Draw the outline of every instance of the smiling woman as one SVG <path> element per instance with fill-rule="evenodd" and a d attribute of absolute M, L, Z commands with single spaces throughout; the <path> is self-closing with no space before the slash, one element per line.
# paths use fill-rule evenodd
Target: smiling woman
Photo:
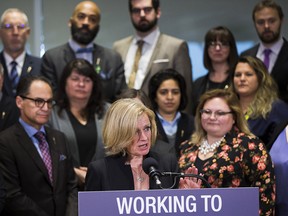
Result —
<path fill-rule="evenodd" d="M 196 167 L 212 187 L 259 187 L 260 215 L 273 215 L 273 209 L 275 202 L 275 185 L 274 170 L 270 156 L 263 142 L 249 131 L 248 126 L 241 109 L 238 98 L 232 91 L 223 89 L 217 89 L 208 91 L 202 95 L 195 117 L 195 131 L 189 141 L 185 142 L 181 146 L 181 156 L 179 162 L 180 170 L 189 174 L 191 167 Z M 189 183 L 184 180 L 180 180 L 180 186 L 183 188 L 189 187 Z"/>
<path fill-rule="evenodd" d="M 173 172 L 177 171 L 177 161 L 173 154 L 161 155 L 150 150 L 152 145 L 155 141 L 157 132 L 154 113 L 139 101 L 134 99 L 120 99 L 112 104 L 106 114 L 103 125 L 103 139 L 105 146 L 107 155 L 104 159 L 93 162 L 89 164 L 86 180 L 86 190 L 94 190 L 98 191 L 107 190 L 136 190 L 159 189 L 155 182 L 149 180 L 149 176 L 142 171 L 142 162 L 147 157 L 154 157 L 158 162 L 159 166 L 159 170 Z M 173 185 L 173 177 L 161 177 L 162 187 L 167 188 Z M 117 181 L 115 181 L 115 177 L 117 177 Z"/>

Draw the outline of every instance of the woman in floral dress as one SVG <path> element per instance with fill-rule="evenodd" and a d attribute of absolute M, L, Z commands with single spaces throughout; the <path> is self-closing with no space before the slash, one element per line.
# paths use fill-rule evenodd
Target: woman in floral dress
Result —
<path fill-rule="evenodd" d="M 195 132 L 189 141 L 182 143 L 181 148 L 181 155 L 179 161 L 180 170 L 184 172 L 190 173 L 197 168 L 199 173 L 204 176 L 212 187 L 259 187 L 260 215 L 273 215 L 273 211 L 275 200 L 275 186 L 274 169 L 271 160 L 271 158 L 262 141 L 250 132 L 240 106 L 237 96 L 229 90 L 218 89 L 206 92 L 201 98 L 195 117 Z M 186 179 L 180 180 L 180 188 L 188 188 L 195 187 Z"/>

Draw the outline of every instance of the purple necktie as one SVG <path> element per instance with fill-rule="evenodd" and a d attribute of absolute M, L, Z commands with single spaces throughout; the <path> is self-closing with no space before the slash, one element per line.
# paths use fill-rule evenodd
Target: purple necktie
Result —
<path fill-rule="evenodd" d="M 269 49 L 265 49 L 264 52 L 264 63 L 267 69 L 268 70 L 269 70 L 270 56 L 270 55 L 272 51 Z"/>
<path fill-rule="evenodd" d="M 44 135 L 44 133 L 40 131 L 39 131 L 34 135 L 36 139 L 37 139 L 39 143 L 39 147 L 42 154 L 42 158 L 45 165 L 48 171 L 50 181 L 53 183 L 52 168 L 52 163 L 51 156 L 49 151 L 49 147 Z"/>

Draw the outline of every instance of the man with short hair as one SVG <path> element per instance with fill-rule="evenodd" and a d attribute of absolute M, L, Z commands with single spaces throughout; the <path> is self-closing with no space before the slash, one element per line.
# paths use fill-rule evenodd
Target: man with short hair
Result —
<path fill-rule="evenodd" d="M 99 7 L 92 1 L 81 1 L 75 8 L 72 16 L 69 21 L 69 26 L 71 30 L 71 38 L 66 44 L 47 51 L 43 57 L 42 74 L 52 82 L 54 91 L 56 91 L 63 69 L 67 63 L 76 58 L 83 58 L 90 62 L 94 66 L 95 70 L 101 77 L 105 99 L 112 103 L 115 100 L 117 95 L 124 89 L 127 88 L 125 81 L 123 63 L 119 54 L 114 51 L 93 43 L 93 41 L 97 35 L 100 25 L 100 17 L 101 15 Z"/>
<path fill-rule="evenodd" d="M 34 75 L 40 74 L 41 62 L 40 58 L 29 55 L 25 50 L 25 45 L 27 41 L 30 34 L 30 29 L 27 16 L 24 12 L 16 8 L 10 8 L 5 10 L 1 17 L 0 37 L 2 41 L 3 46 L 3 50 L 0 54 L 0 61 L 3 66 L 4 70 L 4 75 L 3 94 L 15 97 L 16 93 L 16 89 L 20 78 L 25 76 L 29 74 Z"/>
<path fill-rule="evenodd" d="M 240 56 L 248 55 L 252 56 L 257 57 L 263 61 L 267 68 L 269 72 L 274 79 L 278 85 L 279 91 L 279 95 L 281 99 L 288 103 L 288 42 L 285 38 L 281 36 L 281 29 L 283 21 L 284 15 L 281 6 L 272 0 L 264 0 L 255 5 L 255 6 L 252 14 L 255 28 L 260 39 L 260 43 L 253 47 L 243 52 Z"/>
<path fill-rule="evenodd" d="M 63 133 L 44 126 L 48 121 L 54 101 L 51 84 L 46 78 L 42 77 L 26 76 L 20 80 L 17 90 L 16 102 L 17 106 L 20 110 L 20 116 L 19 121 L 11 127 L 0 133 L 0 170 L 2 171 L 6 186 L 7 193 L 6 202 L 2 215 L 6 216 L 10 215 L 25 216 L 77 216 L 77 180 L 73 168 L 71 157 L 67 147 L 66 139 Z"/>
<path fill-rule="evenodd" d="M 115 42 L 113 48 L 120 53 L 122 59 L 125 63 L 125 74 L 126 82 L 130 88 L 141 89 L 148 95 L 148 87 L 149 81 L 153 75 L 163 69 L 172 68 L 179 72 L 185 78 L 187 86 L 188 105 L 185 110 L 185 111 L 192 114 L 192 106 L 191 108 L 192 101 L 191 97 L 192 89 L 192 70 L 191 61 L 189 55 L 188 46 L 186 42 L 177 38 L 161 33 L 157 23 L 161 15 L 160 4 L 160 0 L 129 0 L 129 7 L 130 17 L 135 30 L 135 36 L 130 36 Z"/>

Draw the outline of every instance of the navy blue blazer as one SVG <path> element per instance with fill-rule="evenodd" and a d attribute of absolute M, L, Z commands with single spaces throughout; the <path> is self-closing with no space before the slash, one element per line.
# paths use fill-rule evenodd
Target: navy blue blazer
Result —
<path fill-rule="evenodd" d="M 38 75 L 40 74 L 41 66 L 41 62 L 42 62 L 41 58 L 36 57 L 28 54 L 26 53 L 24 62 L 20 78 L 27 75 Z M 14 97 L 12 90 L 12 86 L 9 76 L 8 70 L 6 65 L 6 61 L 2 51 L 0 54 L 0 61 L 3 67 L 4 71 L 4 80 L 2 92 L 7 95 Z"/>
<path fill-rule="evenodd" d="M 271 72 L 271 75 L 277 83 L 279 91 L 279 97 L 287 103 L 288 103 L 288 41 L 284 38 L 283 37 L 284 43 L 279 53 L 274 66 Z M 257 52 L 259 47 L 259 43 L 257 45 L 241 53 L 241 57 L 247 55 L 256 57 Z"/>

